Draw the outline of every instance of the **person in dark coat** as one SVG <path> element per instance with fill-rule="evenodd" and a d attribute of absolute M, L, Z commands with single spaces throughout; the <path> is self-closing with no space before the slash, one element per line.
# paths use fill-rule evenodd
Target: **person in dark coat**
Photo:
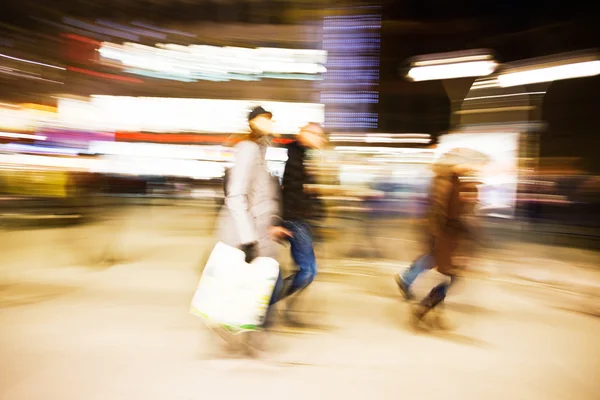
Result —
<path fill-rule="evenodd" d="M 313 245 L 313 236 L 310 222 L 322 214 L 322 206 L 320 202 L 310 191 L 310 185 L 315 184 L 314 177 L 307 171 L 306 162 L 308 150 L 322 148 L 325 143 L 325 134 L 320 125 L 315 123 L 309 123 L 301 129 L 297 136 L 297 139 L 288 145 L 288 158 L 285 168 L 282 181 L 282 213 L 280 218 L 276 223 L 285 228 L 289 234 L 287 239 L 291 246 L 291 255 L 298 268 L 296 273 L 285 279 L 284 291 L 281 296 L 281 300 L 310 286 L 317 274 L 317 265 Z"/>
<path fill-rule="evenodd" d="M 405 299 L 410 300 L 415 297 L 410 289 L 417 277 L 423 272 L 435 267 L 441 273 L 449 277 L 447 281 L 441 283 L 432 289 L 429 293 L 415 308 L 413 312 L 416 321 L 420 321 L 433 309 L 443 302 L 449 288 L 456 280 L 459 270 L 454 261 L 458 249 L 462 242 L 474 236 L 475 228 L 469 219 L 473 214 L 474 208 L 473 204 L 476 197 L 476 185 L 466 185 L 460 181 L 476 168 L 458 148 L 443 156 L 434 166 L 435 175 L 432 182 L 429 199 L 429 206 L 427 218 L 427 234 L 426 251 L 412 263 L 409 269 L 402 275 L 398 274 L 395 278 L 398 286 Z"/>

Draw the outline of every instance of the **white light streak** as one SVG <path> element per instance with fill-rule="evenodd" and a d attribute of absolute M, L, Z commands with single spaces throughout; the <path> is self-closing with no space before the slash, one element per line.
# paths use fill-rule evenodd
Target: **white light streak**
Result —
<path fill-rule="evenodd" d="M 452 64 L 436 65 L 411 68 L 407 76 L 414 81 L 421 81 L 445 79 L 452 79 L 466 77 L 473 77 L 490 75 L 497 68 L 497 63 L 493 61 L 475 61 L 471 62 Z"/>
<path fill-rule="evenodd" d="M 425 144 L 430 142 L 430 134 L 378 134 L 356 135 L 343 135 L 335 134 L 330 136 L 330 142 L 351 142 L 374 143 L 405 143 Z"/>
<path fill-rule="evenodd" d="M 590 61 L 568 64 L 553 66 L 533 68 L 528 70 L 502 74 L 498 78 L 500 86 L 507 87 L 560 80 L 584 77 L 590 77 L 600 74 L 600 60 Z"/>
<path fill-rule="evenodd" d="M 253 49 L 234 47 L 222 47 L 202 45 L 185 46 L 172 44 L 158 44 L 154 47 L 133 43 L 117 44 L 104 42 L 98 51 L 104 59 L 119 62 L 131 72 L 146 75 L 150 74 L 158 78 L 178 80 L 184 79 L 189 81 L 204 80 L 256 80 L 262 77 L 290 79 L 311 79 L 326 72 L 325 64 L 327 59 L 327 52 L 322 50 L 283 49 L 279 48 L 257 48 Z"/>
<path fill-rule="evenodd" d="M 261 105 L 273 113 L 275 133 L 294 134 L 308 122 L 324 123 L 324 105 L 315 103 L 278 102 L 255 100 L 226 100 L 105 96 L 92 96 L 90 102 L 84 103 L 67 99 L 59 99 L 58 106 L 59 120 L 69 127 L 115 131 L 154 132 L 170 132 L 244 133 L 248 131 L 247 114 L 254 106 Z"/>
<path fill-rule="evenodd" d="M 51 68 L 62 70 L 65 70 L 65 68 L 58 66 L 42 63 L 24 59 L 19 58 L 10 56 L 0 53 L 0 57 L 1 57 L 17 61 L 31 64 L 38 65 L 46 67 Z"/>
<path fill-rule="evenodd" d="M 42 140 L 46 140 L 46 136 L 31 134 L 16 133 L 8 132 L 0 132 L 0 137 L 11 138 L 21 139 Z"/>
<path fill-rule="evenodd" d="M 472 56 L 467 56 L 448 58 L 444 58 L 433 60 L 417 61 L 412 64 L 415 66 L 420 66 L 441 65 L 445 65 L 453 63 L 462 63 L 476 61 L 490 60 L 492 58 L 491 55 L 474 55 Z"/>
<path fill-rule="evenodd" d="M 539 95 L 543 95 L 547 92 L 525 92 L 521 93 L 517 93 L 507 94 L 498 95 L 482 96 L 465 98 L 465 101 L 474 100 L 487 99 L 494 98 L 498 98 L 513 97 L 518 96 Z"/>

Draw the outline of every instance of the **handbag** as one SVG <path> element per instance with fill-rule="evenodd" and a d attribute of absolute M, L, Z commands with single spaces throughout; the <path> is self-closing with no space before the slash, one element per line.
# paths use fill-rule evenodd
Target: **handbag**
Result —
<path fill-rule="evenodd" d="M 279 273 L 279 265 L 277 261 L 268 257 L 259 257 L 246 264 L 244 252 L 236 248 L 220 242 L 214 246 L 207 262 L 191 302 L 190 313 L 202 318 L 206 324 L 212 327 L 221 326 L 234 333 L 257 330 L 262 327 Z"/>

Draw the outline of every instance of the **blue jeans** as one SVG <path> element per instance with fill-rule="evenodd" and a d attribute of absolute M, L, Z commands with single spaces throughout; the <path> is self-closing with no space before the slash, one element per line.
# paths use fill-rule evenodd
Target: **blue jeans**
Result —
<path fill-rule="evenodd" d="M 435 259 L 433 255 L 428 253 L 422 255 L 414 261 L 407 271 L 401 276 L 408 290 L 420 274 L 434 267 L 435 265 Z M 449 281 L 444 281 L 433 288 L 425 298 L 421 301 L 421 305 L 425 306 L 428 308 L 434 308 L 440 303 L 444 301 L 449 289 L 456 281 L 456 276 L 452 275 L 449 275 L 450 279 Z"/>
<path fill-rule="evenodd" d="M 427 253 L 422 255 L 413 262 L 409 268 L 402 276 L 402 279 L 406 285 L 407 289 L 412 285 L 419 275 L 435 266 L 435 260 L 432 254 Z"/>
<path fill-rule="evenodd" d="M 284 280 L 291 280 L 291 283 L 284 292 L 284 281 L 280 273 L 277 279 L 263 326 L 268 329 L 273 321 L 274 304 L 286 297 L 303 289 L 310 285 L 316 276 L 317 272 L 316 257 L 314 253 L 312 235 L 310 226 L 305 222 L 286 221 L 283 226 L 292 233 L 293 237 L 288 239 L 291 245 L 291 255 L 299 270 L 294 274 Z"/>
<path fill-rule="evenodd" d="M 291 284 L 285 294 L 287 296 L 304 289 L 310 285 L 316 277 L 317 271 L 316 257 L 314 252 L 313 243 L 313 238 L 310 225 L 304 222 L 290 221 L 285 221 L 284 227 L 290 231 L 293 236 L 288 239 L 291 246 L 291 255 L 299 270 L 292 276 L 286 279 L 291 280 Z"/>
<path fill-rule="evenodd" d="M 271 327 L 273 323 L 273 314 L 275 311 L 275 304 L 280 298 L 283 285 L 283 281 L 282 279 L 281 272 L 279 272 L 276 282 L 269 304 L 265 317 L 263 321 L 263 328 L 267 328 L 267 329 Z"/>

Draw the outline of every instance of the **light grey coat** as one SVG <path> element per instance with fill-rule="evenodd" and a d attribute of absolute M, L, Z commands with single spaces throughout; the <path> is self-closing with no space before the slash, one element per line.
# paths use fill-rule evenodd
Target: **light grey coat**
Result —
<path fill-rule="evenodd" d="M 217 239 L 222 242 L 231 246 L 237 247 L 242 244 L 257 242 L 259 249 L 259 256 L 276 257 L 278 249 L 277 243 L 270 238 L 269 231 L 273 218 L 279 211 L 279 189 L 274 178 L 268 170 L 265 156 L 267 148 L 266 144 L 245 140 L 238 143 L 235 147 L 235 162 L 228 175 L 225 203 L 220 212 L 217 222 Z"/>

